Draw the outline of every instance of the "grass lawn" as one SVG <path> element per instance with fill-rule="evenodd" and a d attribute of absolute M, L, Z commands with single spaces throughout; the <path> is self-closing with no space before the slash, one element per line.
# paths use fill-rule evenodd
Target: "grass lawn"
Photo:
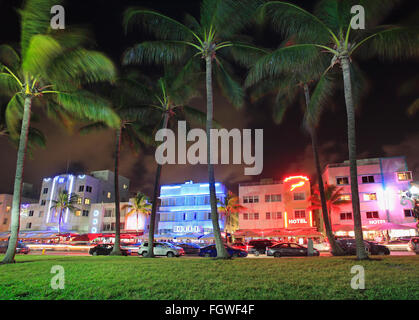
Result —
<path fill-rule="evenodd" d="M 315 257 L 311 258 L 249 259 L 239 259 L 224 261 L 219 261 L 206 258 L 168 258 L 146 259 L 137 257 L 43 256 L 17 256 L 17 263 L 10 265 L 0 265 L 0 299 L 253 299 L 419 299 L 419 256 L 390 256 L 362 262 L 357 261 L 352 257 Z M 357 264 L 363 265 L 365 269 L 365 290 L 353 290 L 350 285 L 351 279 L 354 275 L 350 273 L 351 267 Z M 50 285 L 53 276 L 50 272 L 53 265 L 62 265 L 65 270 L 65 290 L 53 290 Z"/>

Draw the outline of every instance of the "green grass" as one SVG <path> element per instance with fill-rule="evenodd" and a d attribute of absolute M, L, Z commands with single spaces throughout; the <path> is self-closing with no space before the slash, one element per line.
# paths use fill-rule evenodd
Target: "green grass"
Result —
<path fill-rule="evenodd" d="M 253 299 L 419 299 L 419 256 L 394 256 L 360 262 L 351 257 L 330 257 L 266 259 L 240 259 L 221 261 L 204 258 L 171 258 L 146 259 L 135 257 L 45 256 L 30 256 L 18 256 L 16 264 L 0 265 L 0 299 Z M 353 290 L 350 285 L 351 279 L 354 275 L 350 273 L 351 267 L 357 264 L 363 265 L 365 269 L 365 290 Z M 53 290 L 50 285 L 53 276 L 50 272 L 53 265 L 62 265 L 65 270 L 65 290 Z"/>

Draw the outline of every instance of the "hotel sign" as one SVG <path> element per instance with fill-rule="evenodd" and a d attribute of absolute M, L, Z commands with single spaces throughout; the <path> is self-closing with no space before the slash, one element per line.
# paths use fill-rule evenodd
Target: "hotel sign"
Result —
<path fill-rule="evenodd" d="M 386 223 L 386 220 L 371 220 L 370 219 L 369 224 L 381 224 Z"/>
<path fill-rule="evenodd" d="M 173 228 L 173 232 L 176 233 L 200 233 L 201 231 L 201 227 L 199 226 L 194 226 L 188 225 L 190 226 L 174 226 Z"/>
<path fill-rule="evenodd" d="M 289 224 L 307 224 L 307 222 L 305 218 L 300 218 L 298 219 L 290 219 L 288 220 Z"/>

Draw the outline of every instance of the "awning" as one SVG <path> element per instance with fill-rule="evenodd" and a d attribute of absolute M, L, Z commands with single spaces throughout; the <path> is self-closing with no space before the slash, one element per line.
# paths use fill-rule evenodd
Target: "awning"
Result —
<path fill-rule="evenodd" d="M 72 241 L 78 242 L 79 241 L 90 241 L 102 236 L 102 234 L 98 233 L 87 233 L 89 234 L 84 234 L 74 237 Z"/>
<path fill-rule="evenodd" d="M 407 225 L 396 224 L 387 222 L 385 223 L 372 225 L 364 226 L 365 229 L 373 231 L 376 230 L 402 230 L 415 229 L 417 228 Z"/>
<path fill-rule="evenodd" d="M 192 234 L 184 234 L 174 235 L 174 238 L 179 239 L 197 239 L 201 236 L 200 234 L 196 234 L 190 233 Z"/>

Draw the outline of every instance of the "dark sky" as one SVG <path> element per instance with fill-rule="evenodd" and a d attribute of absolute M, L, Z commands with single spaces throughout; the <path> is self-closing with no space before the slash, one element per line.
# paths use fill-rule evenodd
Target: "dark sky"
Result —
<path fill-rule="evenodd" d="M 401 96 L 398 92 L 399 85 L 418 73 L 419 62 L 384 63 L 374 60 L 361 62 L 361 66 L 368 76 L 371 86 L 358 111 L 357 123 L 358 157 L 400 156 L 405 154 L 410 169 L 419 175 L 419 134 L 418 125 L 419 115 L 413 118 L 406 116 L 406 107 L 414 100 L 418 92 L 409 96 Z M 275 125 L 271 119 L 270 99 L 266 99 L 256 105 L 248 104 L 240 111 L 235 110 L 216 90 L 215 105 L 215 117 L 225 128 L 264 128 L 264 169 L 260 177 L 245 176 L 241 165 L 216 165 L 216 179 L 225 183 L 236 193 L 238 182 L 270 177 L 281 179 L 288 174 L 302 173 L 314 177 L 314 170 L 310 140 L 301 127 L 302 113 L 297 105 L 286 116 L 286 120 L 282 126 Z M 70 163 L 70 170 L 78 171 L 82 170 L 89 171 L 113 168 L 113 134 L 109 131 L 81 137 L 76 131 L 70 134 L 40 113 L 42 120 L 35 125 L 44 132 L 47 138 L 47 148 L 35 151 L 33 158 L 26 161 L 24 181 L 31 183 L 38 189 L 43 177 L 66 171 L 67 163 Z M 118 65 L 125 48 L 145 38 L 138 32 L 126 37 L 121 27 L 122 13 L 127 6 L 136 5 L 154 8 L 180 20 L 185 11 L 195 15 L 199 12 L 199 0 L 153 1 L 132 1 L 74 0 L 66 2 L 66 24 L 80 24 L 90 27 L 94 32 L 97 50 L 105 51 Z M 319 130 L 320 153 L 323 165 L 347 159 L 345 106 L 342 94 L 336 94 L 331 105 L 322 118 Z M 153 151 L 147 150 L 135 156 L 126 147 L 121 154 L 121 174 L 131 179 L 132 191 L 141 190 L 150 194 L 156 165 Z M 16 149 L 4 138 L 0 138 L 0 193 L 12 193 L 16 158 Z M 15 43 L 19 41 L 19 27 L 17 14 L 13 8 L 19 7 L 22 1 L 2 1 L 0 36 L 0 43 Z M 163 168 L 162 183 L 182 182 L 186 180 L 205 181 L 207 176 L 206 165 L 186 166 L 167 165 Z M 392 14 L 384 23 L 391 23 L 418 9 L 417 1 L 406 1 L 406 4 Z M 266 30 L 257 41 L 274 48 L 281 42 L 280 36 Z M 193 100 L 190 104 L 204 110 L 204 98 Z M 312 1 L 293 1 L 310 8 Z"/>

